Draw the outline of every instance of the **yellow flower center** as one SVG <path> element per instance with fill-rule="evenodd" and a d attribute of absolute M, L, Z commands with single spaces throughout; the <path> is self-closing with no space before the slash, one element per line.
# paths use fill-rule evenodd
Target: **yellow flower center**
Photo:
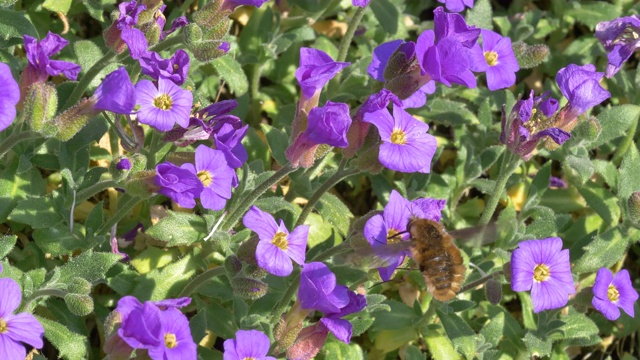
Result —
<path fill-rule="evenodd" d="M 493 51 L 488 51 L 484 53 L 484 56 L 486 61 L 489 66 L 493 66 L 497 65 L 498 61 L 498 53 Z"/>
<path fill-rule="evenodd" d="M 168 94 L 164 93 L 155 98 L 154 101 L 154 106 L 157 108 L 164 110 L 170 110 L 172 107 L 172 99 Z"/>
<path fill-rule="evenodd" d="M 406 136 L 405 132 L 401 129 L 394 129 L 392 133 L 390 138 L 392 143 L 397 144 L 404 145 L 406 142 Z"/>
<path fill-rule="evenodd" d="M 277 232 L 274 236 L 271 242 L 274 245 L 285 252 L 288 248 L 288 242 L 286 236 L 287 236 L 285 233 L 281 232 Z"/>
<path fill-rule="evenodd" d="M 400 236 L 395 236 L 399 233 L 397 230 L 393 229 L 389 229 L 387 235 L 387 244 L 392 244 L 397 242 L 401 240 Z"/>
<path fill-rule="evenodd" d="M 177 340 L 175 334 L 171 333 L 166 333 L 164 337 L 164 342 L 166 347 L 170 349 L 175 348 L 177 345 Z"/>
<path fill-rule="evenodd" d="M 253 357 L 246 357 L 241 360 L 257 360 Z"/>
<path fill-rule="evenodd" d="M 539 264 L 535 266 L 534 271 L 534 280 L 538 282 L 542 282 L 548 280 L 550 276 L 550 271 L 549 267 L 543 264 Z"/>
<path fill-rule="evenodd" d="M 619 292 L 615 286 L 613 285 L 609 285 L 607 295 L 608 299 L 612 302 L 617 302 L 619 299 Z"/>
<path fill-rule="evenodd" d="M 202 170 L 197 173 L 197 175 L 198 177 L 204 186 L 207 187 L 212 183 L 213 177 L 211 173 L 209 171 L 205 170 Z"/>
<path fill-rule="evenodd" d="M 0 319 L 0 334 L 6 333 L 8 330 L 8 325 L 1 317 Z"/>

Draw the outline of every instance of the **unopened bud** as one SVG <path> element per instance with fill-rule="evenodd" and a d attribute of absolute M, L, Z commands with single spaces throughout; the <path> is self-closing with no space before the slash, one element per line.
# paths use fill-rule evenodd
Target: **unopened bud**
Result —
<path fill-rule="evenodd" d="M 59 129 L 55 126 L 53 122 L 57 109 L 57 102 L 58 100 L 56 88 L 48 83 L 36 82 L 29 87 L 25 100 L 25 117 L 33 130 L 41 134 L 46 137 L 53 137 Z"/>
<path fill-rule="evenodd" d="M 193 18 L 195 23 L 203 28 L 208 30 L 213 29 L 219 26 L 221 22 L 228 21 L 228 18 L 231 13 L 231 10 L 221 10 L 222 4 L 225 0 L 215 0 L 211 1 L 201 8 L 201 10 L 196 13 Z"/>
<path fill-rule="evenodd" d="M 536 67 L 542 63 L 549 55 L 550 51 L 549 47 L 543 44 L 529 45 L 521 41 L 519 41 L 512 44 L 513 51 L 517 59 L 519 65 L 521 69 L 528 69 Z"/>
<path fill-rule="evenodd" d="M 212 40 L 210 41 L 203 41 L 195 43 L 187 44 L 188 47 L 191 51 L 196 59 L 203 62 L 207 62 L 223 56 L 228 50 L 227 46 L 226 48 L 227 43 L 219 40 Z"/>
<path fill-rule="evenodd" d="M 502 286 L 499 281 L 493 279 L 489 279 L 485 285 L 485 297 L 491 304 L 495 305 L 499 304 L 502 299 Z"/>
<path fill-rule="evenodd" d="M 92 298 L 88 295 L 76 294 L 68 293 L 70 294 L 65 295 L 64 300 L 66 304 L 68 309 L 74 314 L 80 316 L 84 316 L 90 314 L 94 309 L 94 303 Z"/>
<path fill-rule="evenodd" d="M 601 125 L 596 117 L 590 117 L 585 121 L 580 123 L 574 128 L 573 134 L 577 137 L 592 142 L 598 139 L 602 129 Z"/>
<path fill-rule="evenodd" d="M 256 300 L 264 296 L 268 289 L 268 285 L 262 281 L 254 279 L 242 277 L 233 278 L 232 282 L 233 293 L 245 299 Z"/>
<path fill-rule="evenodd" d="M 637 228 L 640 228 L 640 191 L 635 191 L 637 192 L 632 193 L 628 200 L 628 218 L 631 224 L 632 225 Z"/>
<path fill-rule="evenodd" d="M 144 34 L 150 47 L 158 43 L 162 32 L 162 30 L 156 22 L 153 21 L 143 24 L 140 29 Z"/>
<path fill-rule="evenodd" d="M 379 152 L 379 146 L 375 146 L 360 152 L 355 160 L 351 160 L 354 162 L 356 168 L 363 172 L 368 172 L 374 175 L 379 173 L 383 170 L 383 166 L 380 162 L 378 158 Z"/>
<path fill-rule="evenodd" d="M 186 163 L 192 163 L 192 165 L 195 161 L 195 153 L 193 152 L 173 152 L 169 154 L 166 157 L 165 161 L 172 163 L 177 166 L 180 166 Z"/>
<path fill-rule="evenodd" d="M 123 320 L 122 315 L 120 312 L 114 310 L 109 314 L 105 320 L 104 324 L 105 336 L 108 336 L 117 331 L 117 330 L 120 326 Z"/>
<path fill-rule="evenodd" d="M 133 196 L 137 196 L 143 198 L 141 199 L 146 199 L 151 197 L 161 189 L 155 184 L 155 179 L 156 173 L 153 171 L 146 170 L 135 173 L 126 183 L 125 188 L 127 193 Z"/>
<path fill-rule="evenodd" d="M 257 264 L 255 256 L 256 249 L 259 241 L 258 236 L 254 236 L 247 240 L 241 243 L 238 250 L 237 255 L 240 259 L 248 264 Z"/>
<path fill-rule="evenodd" d="M 508 262 L 504 264 L 502 268 L 503 268 L 503 272 L 506 282 L 511 283 L 511 264 L 512 263 Z"/>
<path fill-rule="evenodd" d="M 93 108 L 90 100 L 85 99 L 65 111 L 54 119 L 55 126 L 59 129 L 55 137 L 62 141 L 67 141 L 77 134 L 88 122 L 94 115 Z"/>
<path fill-rule="evenodd" d="M 125 156 L 119 156 L 112 160 L 109 167 L 109 171 L 112 176 L 114 180 L 119 181 L 125 179 L 129 173 L 132 166 L 132 164 L 129 158 Z"/>
<path fill-rule="evenodd" d="M 246 273 L 249 277 L 257 279 L 262 279 L 267 276 L 267 271 L 256 264 L 251 264 L 246 267 Z"/>
<path fill-rule="evenodd" d="M 303 327 L 303 323 L 291 324 L 287 325 L 287 324 L 283 317 L 276 326 L 274 330 L 274 338 L 277 343 L 276 347 L 274 350 L 275 353 L 279 353 L 285 351 L 292 346 Z"/>
<path fill-rule="evenodd" d="M 130 170 L 132 172 L 136 172 L 143 171 L 146 167 L 147 163 L 147 159 L 145 155 L 138 153 L 136 153 L 129 156 L 130 161 L 131 159 L 132 166 Z"/>
<path fill-rule="evenodd" d="M 92 284 L 88 281 L 80 277 L 75 277 L 70 281 L 66 290 L 70 293 L 88 295 L 92 288 Z"/>
<path fill-rule="evenodd" d="M 234 277 L 235 276 L 241 271 L 243 266 L 242 263 L 238 257 L 234 255 L 230 255 L 225 259 L 224 263 L 225 269 L 227 273 L 230 277 Z"/>

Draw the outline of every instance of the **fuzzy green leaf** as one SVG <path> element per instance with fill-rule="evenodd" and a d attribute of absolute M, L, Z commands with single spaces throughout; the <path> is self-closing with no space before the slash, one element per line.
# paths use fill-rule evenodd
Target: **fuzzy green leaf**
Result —
<path fill-rule="evenodd" d="M 207 235 L 207 228 L 205 220 L 200 216 L 193 214 L 168 211 L 169 215 L 158 222 L 158 223 L 147 230 L 146 234 L 160 240 L 167 242 L 166 247 L 180 246 L 192 244 L 201 240 Z"/>

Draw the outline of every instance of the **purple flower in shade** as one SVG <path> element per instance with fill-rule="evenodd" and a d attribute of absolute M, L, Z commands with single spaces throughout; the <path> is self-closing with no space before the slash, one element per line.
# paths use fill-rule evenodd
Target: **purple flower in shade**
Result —
<path fill-rule="evenodd" d="M 286 156 L 293 166 L 301 166 L 307 168 L 313 165 L 315 158 L 315 152 L 320 144 L 326 144 L 335 147 L 345 148 L 348 144 L 347 139 L 347 132 L 352 121 L 349 115 L 349 108 L 347 104 L 328 101 L 324 107 L 314 107 L 310 112 L 308 116 L 308 125 L 305 131 L 300 134 L 293 143 L 286 151 Z"/>
<path fill-rule="evenodd" d="M 470 69 L 472 60 L 471 49 L 475 44 L 480 34 L 480 29 L 467 25 L 463 17 L 458 14 L 445 13 L 442 7 L 438 7 L 434 12 L 434 30 L 426 30 L 419 36 L 415 46 L 416 56 L 421 68 L 420 74 L 424 76 L 428 75 L 431 79 L 449 86 L 454 83 L 472 88 L 476 86 L 476 79 Z"/>
<path fill-rule="evenodd" d="M 554 114 L 548 112 L 558 105 L 556 99 L 546 99 L 547 92 L 540 97 L 533 97 L 533 90 L 527 100 L 518 100 L 510 113 L 507 117 L 503 107 L 502 120 L 502 130 L 500 138 L 502 143 L 507 145 L 510 150 L 521 157 L 524 161 L 530 159 L 534 150 L 540 141 L 545 137 L 549 137 L 560 146 L 571 137 L 570 133 L 559 128 L 551 127 L 551 119 L 546 117 Z"/>
<path fill-rule="evenodd" d="M 629 316 L 634 317 L 634 303 L 639 297 L 638 293 L 633 287 L 629 273 L 625 268 L 614 276 L 610 270 L 606 268 L 602 268 L 598 270 L 593 288 L 593 294 L 592 305 L 609 320 L 613 321 L 619 318 L 621 311 L 617 308 L 622 308 Z"/>
<path fill-rule="evenodd" d="M 563 180 L 560 178 L 554 176 L 550 176 L 549 182 L 549 186 L 551 187 L 562 188 L 567 188 L 567 183 Z"/>
<path fill-rule="evenodd" d="M 344 307 L 349 304 L 350 300 L 348 293 L 350 292 L 346 286 L 337 284 L 336 277 L 324 263 L 318 262 L 312 262 L 304 265 L 300 275 L 300 284 L 298 292 L 298 300 L 301 304 L 301 309 L 314 309 L 326 313 L 338 313 Z"/>
<path fill-rule="evenodd" d="M 240 168 L 248 159 L 248 154 L 241 142 L 248 130 L 248 124 L 237 130 L 232 123 L 223 123 L 216 133 L 213 134 L 215 147 L 223 153 L 228 165 L 232 168 Z"/>
<path fill-rule="evenodd" d="M 223 342 L 224 349 L 223 360 L 243 360 L 247 359 L 262 360 L 276 360 L 276 358 L 267 355 L 270 345 L 269 338 L 263 333 L 257 330 L 238 330 L 235 335 L 235 339 L 228 339 Z"/>
<path fill-rule="evenodd" d="M 472 8 L 473 8 L 474 4 L 474 0 L 438 0 L 438 2 L 445 4 L 445 8 L 446 7 L 448 11 L 455 12 L 460 12 L 464 11 L 465 7 Z"/>
<path fill-rule="evenodd" d="M 132 349 L 147 349 L 150 358 L 154 360 L 161 360 L 178 358 L 183 359 L 195 358 L 197 346 L 193 340 L 190 331 L 188 319 L 177 308 L 189 305 L 191 298 L 169 299 L 155 303 L 150 301 L 140 304 L 138 300 L 128 295 L 119 301 L 116 311 L 121 314 L 122 322 L 118 334 Z"/>
<path fill-rule="evenodd" d="M 147 124 L 161 131 L 170 131 L 176 123 L 184 128 L 188 127 L 193 99 L 193 96 L 190 91 L 182 89 L 170 81 L 160 77 L 157 88 L 150 80 L 141 80 L 136 85 L 136 100 L 140 107 L 137 113 L 137 117 L 140 123 Z"/>
<path fill-rule="evenodd" d="M 2 131 L 11 125 L 16 116 L 16 105 L 20 99 L 20 89 L 13 77 L 9 66 L 4 63 L 0 62 L 0 82 L 2 85 L 0 88 L 0 131 Z"/>
<path fill-rule="evenodd" d="M 130 79 L 129 75 L 124 67 L 121 67 L 116 70 L 108 74 L 96 90 L 90 100 L 93 105 L 93 110 L 104 111 L 109 111 L 118 114 L 130 114 L 135 106 L 136 102 L 136 90 Z"/>
<path fill-rule="evenodd" d="M 306 247 L 309 229 L 309 225 L 301 225 L 297 227 L 290 233 L 285 226 L 283 221 L 278 225 L 272 215 L 265 212 L 253 205 L 243 218 L 243 223 L 245 226 L 258 234 L 259 240 L 256 250 L 256 259 L 259 266 L 275 276 L 286 276 L 290 275 L 293 269 L 292 260 L 300 265 L 304 265 Z"/>
<path fill-rule="evenodd" d="M 22 295 L 19 284 L 12 279 L 3 277 L 0 281 L 0 308 L 0 359 L 25 359 L 26 355 L 26 350 L 24 344 L 31 346 L 38 349 L 43 347 L 43 340 L 44 330 L 42 326 L 32 314 L 26 313 L 13 314 L 20 304 Z M 3 267 L 0 264 L 0 273 Z"/>
<path fill-rule="evenodd" d="M 354 6 L 363 7 L 367 6 L 370 2 L 372 0 L 352 0 L 352 5 Z"/>
<path fill-rule="evenodd" d="M 188 72 L 190 64 L 189 56 L 183 49 L 178 49 L 171 59 L 164 59 L 157 53 L 153 52 L 149 52 L 140 58 L 139 62 L 142 69 L 142 73 L 147 75 L 156 80 L 163 78 L 171 81 L 177 85 L 181 85 L 185 82 Z"/>
<path fill-rule="evenodd" d="M 563 95 L 568 99 L 569 103 L 561 110 L 559 127 L 564 128 L 579 116 L 594 106 L 598 105 L 612 95 L 599 84 L 605 73 L 597 72 L 595 66 L 591 64 L 580 66 L 571 63 L 570 65 L 559 70 L 556 76 L 556 81 Z"/>
<path fill-rule="evenodd" d="M 471 53 L 473 57 L 471 64 L 471 70 L 478 72 L 486 72 L 487 82 L 488 88 L 492 91 L 507 88 L 515 84 L 516 77 L 515 72 L 519 71 L 519 66 L 513 51 L 510 38 L 501 36 L 493 31 L 482 29 L 482 48 L 476 44 L 472 49 Z"/>
<path fill-rule="evenodd" d="M 24 71 L 23 76 L 31 80 L 29 84 L 36 82 L 46 82 L 48 76 L 57 76 L 62 74 L 69 79 L 76 80 L 81 68 L 79 65 L 70 62 L 57 60 L 51 60 L 50 57 L 63 49 L 69 42 L 57 34 L 48 31 L 47 36 L 39 42 L 34 38 L 27 35 L 23 35 L 25 50 L 28 64 Z"/>
<path fill-rule="evenodd" d="M 160 36 L 160 40 L 162 40 L 167 36 L 176 31 L 176 30 L 185 26 L 189 23 L 188 19 L 184 16 L 181 16 L 177 18 L 172 22 L 170 30 L 164 31 L 163 30 Z"/>
<path fill-rule="evenodd" d="M 416 66 L 415 59 L 415 43 L 411 42 L 404 42 L 401 40 L 394 40 L 380 45 L 373 51 L 372 61 L 367 70 L 370 76 L 377 80 L 385 83 L 385 87 L 389 89 L 401 99 L 401 106 L 404 108 L 418 108 L 424 106 L 427 100 L 427 95 L 435 92 L 435 82 L 427 76 L 423 77 L 418 75 L 419 67 Z"/>
<path fill-rule="evenodd" d="M 226 11 L 224 10 L 233 11 L 236 7 L 241 6 L 250 6 L 261 7 L 264 3 L 268 1 L 269 0 L 223 0 L 223 5 L 222 3 L 221 11 Z"/>
<path fill-rule="evenodd" d="M 608 54 L 608 65 L 606 71 L 606 77 L 611 78 L 619 71 L 623 63 L 628 60 L 636 49 L 640 48 L 640 17 L 635 15 L 615 19 L 611 21 L 601 22 L 596 25 L 595 32 L 595 36 L 601 42 Z"/>
<path fill-rule="evenodd" d="M 231 198 L 231 193 L 232 181 L 236 173 L 228 166 L 222 151 L 212 149 L 204 145 L 199 145 L 195 152 L 195 163 L 196 175 L 204 187 L 200 195 L 200 199 L 203 207 L 214 211 L 221 210 L 225 207 L 227 200 Z"/>
<path fill-rule="evenodd" d="M 203 183 L 196 174 L 195 167 L 191 164 L 184 164 L 180 167 L 170 163 L 166 162 L 156 165 L 156 171 L 155 184 L 160 187 L 158 193 L 166 196 L 170 198 L 180 206 L 186 208 L 191 208 L 195 207 L 195 198 L 199 197 L 204 188 Z"/>
<path fill-rule="evenodd" d="M 119 17 L 104 33 L 105 42 L 107 46 L 113 48 L 119 53 L 125 51 L 125 45 L 129 48 L 131 57 L 137 60 L 147 53 L 148 43 L 144 34 L 140 29 L 134 28 L 137 24 L 140 13 L 146 10 L 146 5 L 142 4 L 138 5 L 136 1 L 124 2 L 118 5 Z"/>
<path fill-rule="evenodd" d="M 386 108 L 377 111 L 364 114 L 363 121 L 368 122 L 377 127 L 381 137 L 382 143 L 379 150 L 379 160 L 382 165 L 392 170 L 404 172 L 414 172 L 429 173 L 432 158 L 435 153 L 437 145 L 435 137 L 427 133 L 429 126 L 415 118 L 398 106 L 393 105 L 393 117 Z"/>
<path fill-rule="evenodd" d="M 349 62 L 336 62 L 327 54 L 320 50 L 302 47 L 300 50 L 300 67 L 295 71 L 295 76 L 302 89 L 303 95 L 307 98 L 311 98 L 320 92 L 327 82 L 331 80 L 337 73 L 350 64 Z"/>
<path fill-rule="evenodd" d="M 560 308 L 566 305 L 568 301 L 568 295 L 576 293 L 570 267 L 569 250 L 562 250 L 562 240 L 558 238 L 548 238 L 541 240 L 530 240 L 520 242 L 518 248 L 513 251 L 511 258 L 511 273 L 512 281 L 511 286 L 513 291 L 526 291 L 531 290 L 531 297 L 534 307 L 534 312 L 537 313 L 541 311 Z"/>

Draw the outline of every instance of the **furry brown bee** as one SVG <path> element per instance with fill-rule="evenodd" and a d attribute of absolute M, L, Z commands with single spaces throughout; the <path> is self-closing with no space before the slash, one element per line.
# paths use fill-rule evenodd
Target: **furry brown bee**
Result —
<path fill-rule="evenodd" d="M 434 298 L 443 302 L 453 299 L 460 290 L 464 281 L 466 268 L 463 264 L 463 259 L 460 251 L 454 243 L 452 238 L 440 223 L 427 219 L 413 218 L 408 224 L 407 228 L 410 235 L 410 248 L 413 260 L 418 265 L 427 285 L 427 289 Z"/>

